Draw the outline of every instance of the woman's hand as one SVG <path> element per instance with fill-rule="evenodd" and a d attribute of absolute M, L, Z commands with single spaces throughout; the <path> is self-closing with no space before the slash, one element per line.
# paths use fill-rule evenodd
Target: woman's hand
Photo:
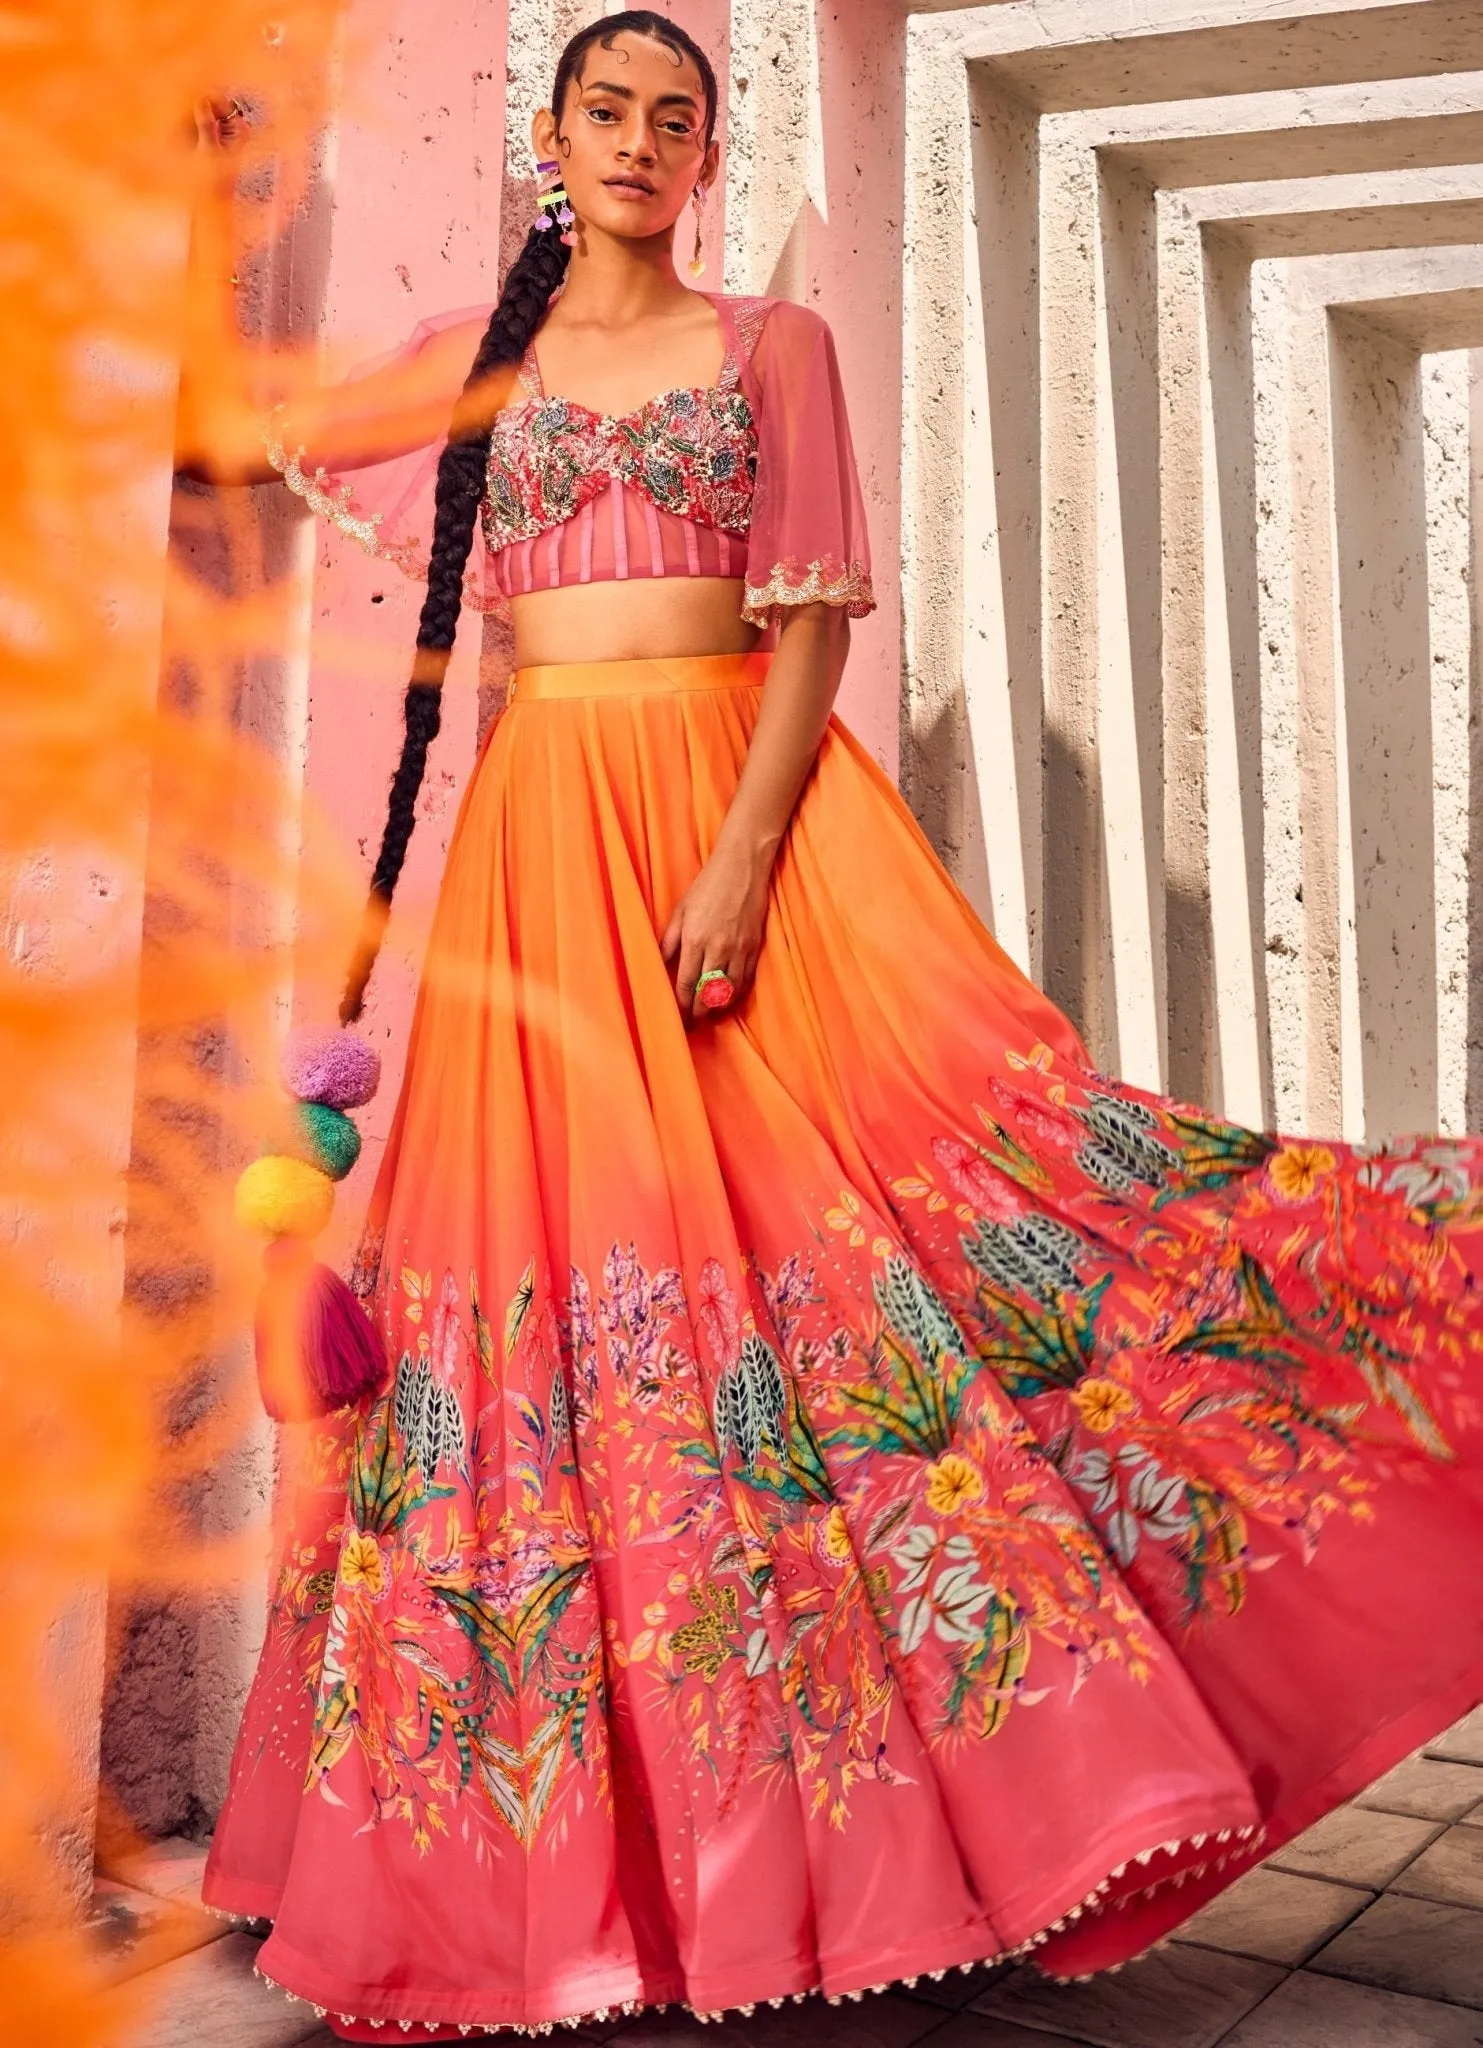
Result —
<path fill-rule="evenodd" d="M 674 975 L 677 1000 L 689 1020 L 730 1014 L 751 986 L 762 941 L 771 871 L 826 729 L 849 646 L 849 621 L 843 613 L 821 603 L 793 608 L 780 624 L 777 650 L 770 665 L 745 763 L 710 857 L 675 910 L 660 944 Z M 696 985 L 703 971 L 721 969 L 735 987 L 734 1001 L 723 1010 L 708 1011 L 697 998 Z"/>
<path fill-rule="evenodd" d="M 661 941 L 662 954 L 673 974 L 677 999 L 687 1020 L 697 1022 L 730 1014 L 742 1001 L 752 982 L 763 939 L 771 858 L 732 850 L 720 843 L 676 907 Z M 736 995 L 726 1009 L 706 1009 L 695 989 L 702 972 L 719 967 L 732 983 Z"/>

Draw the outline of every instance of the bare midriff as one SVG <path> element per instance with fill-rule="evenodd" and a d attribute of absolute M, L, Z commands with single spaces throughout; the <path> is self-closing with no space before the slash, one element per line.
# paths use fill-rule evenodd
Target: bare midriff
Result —
<path fill-rule="evenodd" d="M 517 667 L 529 667 L 568 663 L 676 658 L 750 652 L 762 638 L 758 629 L 741 619 L 744 586 L 742 580 L 678 576 L 574 585 L 517 596 L 511 600 Z"/>

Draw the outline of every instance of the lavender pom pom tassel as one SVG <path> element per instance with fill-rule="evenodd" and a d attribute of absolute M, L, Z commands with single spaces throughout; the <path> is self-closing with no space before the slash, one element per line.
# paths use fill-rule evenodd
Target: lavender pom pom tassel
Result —
<path fill-rule="evenodd" d="M 267 1413 L 278 1422 L 312 1420 L 381 1393 L 388 1379 L 388 1362 L 378 1334 L 344 1281 L 330 1269 L 312 1261 L 300 1240 L 280 1239 L 265 1254 L 265 1280 L 256 1317 L 255 1344 L 260 1391 Z"/>
<path fill-rule="evenodd" d="M 381 1063 L 379 1053 L 363 1036 L 352 1030 L 302 1029 L 291 1034 L 284 1051 L 280 1075 L 288 1092 L 302 1102 L 320 1103 L 341 1111 L 364 1105 L 372 1099 L 380 1082 Z"/>

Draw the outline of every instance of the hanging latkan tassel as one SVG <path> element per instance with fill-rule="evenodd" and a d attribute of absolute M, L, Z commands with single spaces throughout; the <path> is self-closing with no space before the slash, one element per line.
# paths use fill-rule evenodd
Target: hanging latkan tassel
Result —
<path fill-rule="evenodd" d="M 260 1392 L 267 1412 L 277 1421 L 304 1421 L 347 1407 L 383 1391 L 389 1364 L 380 1336 L 342 1277 L 312 1258 L 310 1242 L 331 1220 L 334 1185 L 353 1169 L 361 1149 L 360 1135 L 345 1111 L 370 1101 L 380 1080 L 380 1055 L 359 1033 L 342 1031 L 297 1033 L 286 1050 L 280 1077 L 294 1103 L 283 1121 L 281 1149 L 250 1164 L 237 1183 L 234 1208 L 242 1226 L 269 1238 L 255 1323 L 255 1350 Z"/>

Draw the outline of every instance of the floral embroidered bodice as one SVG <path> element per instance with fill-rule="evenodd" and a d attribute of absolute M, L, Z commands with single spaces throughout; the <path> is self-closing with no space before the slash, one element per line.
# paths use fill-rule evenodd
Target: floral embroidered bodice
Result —
<path fill-rule="evenodd" d="M 660 511 L 700 526 L 740 535 L 749 529 L 758 458 L 758 434 L 752 408 L 740 387 L 740 374 L 730 352 L 715 387 L 677 388 L 658 395 L 627 415 L 605 415 L 565 397 L 544 395 L 533 347 L 521 368 L 522 397 L 499 414 L 492 432 L 483 520 L 487 543 L 493 553 L 532 539 L 572 519 L 616 483 L 640 493 Z"/>
<path fill-rule="evenodd" d="M 582 584 L 688 576 L 741 582 L 740 616 L 759 627 L 779 623 L 792 607 L 827 602 L 860 619 L 874 607 L 865 512 L 832 337 L 816 311 L 784 301 L 706 294 L 716 312 L 725 355 L 715 385 L 664 391 L 630 413 L 612 416 L 543 390 L 534 346 L 512 375 L 508 399 L 492 430 L 482 522 L 483 558 L 465 578 L 465 600 L 483 610 L 504 611 L 514 597 Z M 285 443 L 277 416 L 265 423 L 269 456 L 292 489 L 370 552 L 415 576 L 426 576 L 440 444 L 422 444 L 346 479 L 317 464 L 309 448 Z M 363 373 L 368 423 L 384 440 L 390 376 L 412 369 L 435 336 L 454 323 L 466 329 L 470 360 L 487 326 L 488 307 L 422 324 L 398 356 Z M 428 410 L 426 382 L 417 382 L 416 410 Z M 342 399 L 342 425 L 354 408 Z M 452 414 L 459 386 L 447 393 Z"/>

